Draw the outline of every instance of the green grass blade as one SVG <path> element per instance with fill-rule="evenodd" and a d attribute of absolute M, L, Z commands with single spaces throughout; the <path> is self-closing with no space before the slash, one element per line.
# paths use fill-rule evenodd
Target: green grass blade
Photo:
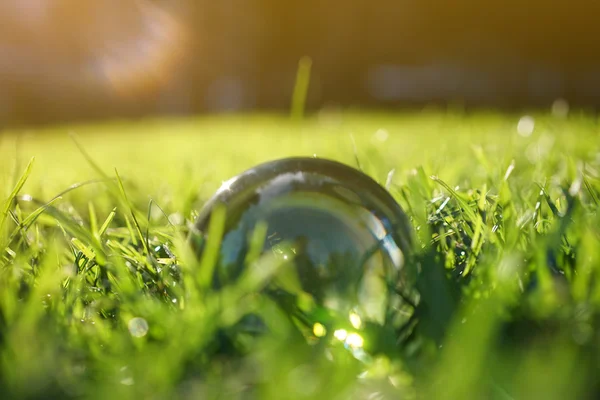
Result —
<path fill-rule="evenodd" d="M 95 254 L 91 248 L 83 244 L 79 239 L 75 238 L 71 239 L 71 241 L 74 246 L 89 260 L 93 260 L 95 258 Z"/>
<path fill-rule="evenodd" d="M 88 205 L 89 214 L 90 222 L 90 229 L 93 235 L 97 237 L 98 237 L 98 224 L 96 212 L 95 208 L 92 202 L 89 202 Z"/>
<path fill-rule="evenodd" d="M 588 193 L 592 199 L 596 207 L 600 206 L 600 200 L 598 196 L 598 194 L 594 189 L 589 180 L 584 175 L 583 180 L 583 182 L 585 186 Z"/>
<path fill-rule="evenodd" d="M 99 175 L 108 180 L 110 178 L 94 160 L 80 143 L 77 138 L 77 136 L 74 132 L 70 132 L 69 135 L 70 138 L 91 167 L 96 171 Z"/>
<path fill-rule="evenodd" d="M 121 178 L 118 172 L 115 168 L 115 172 L 117 179 L 118 185 L 123 199 L 126 205 L 129 209 L 131 218 L 132 218 L 136 232 L 145 250 L 146 254 L 150 254 L 147 243 L 144 238 L 141 228 L 137 220 L 132 204 L 131 204 L 127 195 Z"/>
<path fill-rule="evenodd" d="M 101 227 L 98 231 L 98 238 L 102 237 L 108 228 L 114 217 L 115 217 L 117 208 L 115 207 L 109 214 L 108 216 Z"/>
<path fill-rule="evenodd" d="M 10 245 L 14 239 L 18 234 L 22 232 L 26 232 L 39 217 L 43 213 L 51 206 L 61 198 L 54 198 L 48 202 L 43 205 L 39 207 L 26 217 L 24 220 L 17 224 L 17 228 L 12 232 L 7 241 L 7 245 Z"/>
<path fill-rule="evenodd" d="M 299 62 L 296 79 L 292 100 L 291 111 L 291 117 L 295 120 L 300 120 L 303 118 L 305 110 L 307 96 L 309 87 L 312 64 L 311 58 L 307 57 L 302 57 Z"/>
<path fill-rule="evenodd" d="M 208 233 L 208 237 L 203 252 L 197 277 L 199 287 L 202 289 L 207 289 L 211 286 L 215 268 L 219 258 L 220 247 L 225 226 L 226 208 L 224 205 L 217 205 L 211 214 Z"/>
<path fill-rule="evenodd" d="M 445 189 L 459 204 L 461 209 L 461 213 L 464 213 L 467 219 L 474 222 L 477 218 L 475 213 L 472 209 L 470 205 L 463 199 L 461 195 L 448 185 L 447 183 L 435 176 L 432 176 L 432 180 L 437 183 Z"/>
<path fill-rule="evenodd" d="M 4 230 L 4 225 L 10 209 L 13 202 L 15 198 L 18 194 L 26 182 L 32 170 L 35 157 L 32 157 L 29 162 L 24 172 L 21 176 L 6 200 L 5 201 L 0 219 L 0 235 Z"/>

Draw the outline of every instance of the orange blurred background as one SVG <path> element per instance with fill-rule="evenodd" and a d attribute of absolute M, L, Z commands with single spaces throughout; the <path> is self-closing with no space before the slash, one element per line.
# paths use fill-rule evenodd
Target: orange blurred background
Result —
<path fill-rule="evenodd" d="M 379 108 L 454 102 L 476 106 L 511 107 L 548 107 L 559 97 L 577 105 L 594 108 L 600 105 L 600 26 L 597 22 L 600 6 L 591 0 L 557 1 L 398 0 L 306 1 L 246 0 L 194 1 L 102 0 L 1 0 L 0 5 L 0 121 L 3 126 L 151 115 L 289 109 L 299 58 L 307 55 L 313 60 L 308 105 L 312 110 L 328 106 Z"/>

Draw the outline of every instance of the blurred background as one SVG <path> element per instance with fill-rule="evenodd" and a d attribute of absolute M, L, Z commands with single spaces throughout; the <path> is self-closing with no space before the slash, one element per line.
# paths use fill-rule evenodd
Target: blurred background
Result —
<path fill-rule="evenodd" d="M 568 104 L 593 109 L 600 105 L 600 23 L 600 4 L 589 0 L 558 1 L 554 0 L 504 1 L 452 0 L 362 0 L 342 1 L 218 0 L 154 0 L 0 0 L 0 122 L 2 127 L 114 118 L 223 112 L 289 110 L 299 60 L 306 55 L 313 61 L 307 105 L 311 111 L 333 106 L 382 109 L 433 104 L 507 108 L 564 106 Z"/>

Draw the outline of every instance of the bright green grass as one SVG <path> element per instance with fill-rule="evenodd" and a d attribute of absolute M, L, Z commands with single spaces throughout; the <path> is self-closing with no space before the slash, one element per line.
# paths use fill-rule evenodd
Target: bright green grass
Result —
<path fill-rule="evenodd" d="M 64 127 L 26 132 L 6 132 L 0 137 L 1 247 L 0 272 L 0 392 L 3 398 L 273 398 L 358 398 L 531 399 L 596 398 L 600 391 L 596 376 L 600 373 L 600 221 L 600 135 L 595 118 L 572 114 L 567 120 L 538 114 L 534 132 L 528 138 L 517 134 L 518 115 L 425 112 L 420 114 L 324 114 L 296 124 L 277 116 L 212 117 Z M 325 339 L 303 337 L 280 308 L 260 292 L 270 276 L 251 271 L 245 280 L 217 292 L 207 289 L 205 276 L 184 242 L 188 229 L 201 205 L 225 179 L 260 162 L 285 156 L 314 154 L 356 165 L 383 184 L 393 168 L 390 190 L 410 216 L 417 236 L 411 268 L 418 270 L 414 285 L 419 294 L 411 325 L 403 331 L 401 341 L 385 325 L 375 332 L 355 331 L 364 339 L 365 357 L 347 350 L 331 334 L 337 327 L 329 326 Z M 260 316 L 267 322 L 267 332 L 251 336 L 237 322 L 249 312 Z M 86 184 L 47 202 L 74 184 L 90 181 Z M 278 266 L 266 262 L 271 274 Z"/>

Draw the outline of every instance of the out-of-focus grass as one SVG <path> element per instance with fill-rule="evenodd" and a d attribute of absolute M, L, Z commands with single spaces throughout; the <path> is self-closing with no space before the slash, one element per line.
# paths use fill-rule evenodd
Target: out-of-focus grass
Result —
<path fill-rule="evenodd" d="M 505 399 L 538 398 L 595 398 L 600 392 L 596 377 L 599 364 L 600 250 L 600 144 L 597 122 L 593 117 L 572 114 L 567 118 L 535 114 L 535 129 L 516 131 L 520 116 L 489 113 L 428 112 L 397 115 L 337 113 L 332 111 L 298 122 L 275 116 L 226 116 L 181 120 L 152 120 L 3 133 L 0 137 L 0 189 L 2 193 L 0 281 L 0 391 L 8 398 L 201 398 L 482 398 Z M 260 291 L 278 264 L 267 257 L 236 284 L 217 290 L 207 288 L 206 275 L 184 240 L 198 210 L 224 179 L 260 162 L 285 156 L 314 154 L 355 165 L 357 157 L 363 169 L 383 185 L 391 174 L 390 190 L 410 216 L 417 238 L 411 266 L 418 270 L 414 285 L 419 294 L 411 325 L 399 333 L 380 326 L 375 333 L 360 328 L 348 333 L 362 338 L 366 355 L 338 338 L 315 326 L 314 337 L 303 337 L 282 309 Z M 261 317 L 267 326 L 252 335 L 247 328 L 249 314 Z"/>

